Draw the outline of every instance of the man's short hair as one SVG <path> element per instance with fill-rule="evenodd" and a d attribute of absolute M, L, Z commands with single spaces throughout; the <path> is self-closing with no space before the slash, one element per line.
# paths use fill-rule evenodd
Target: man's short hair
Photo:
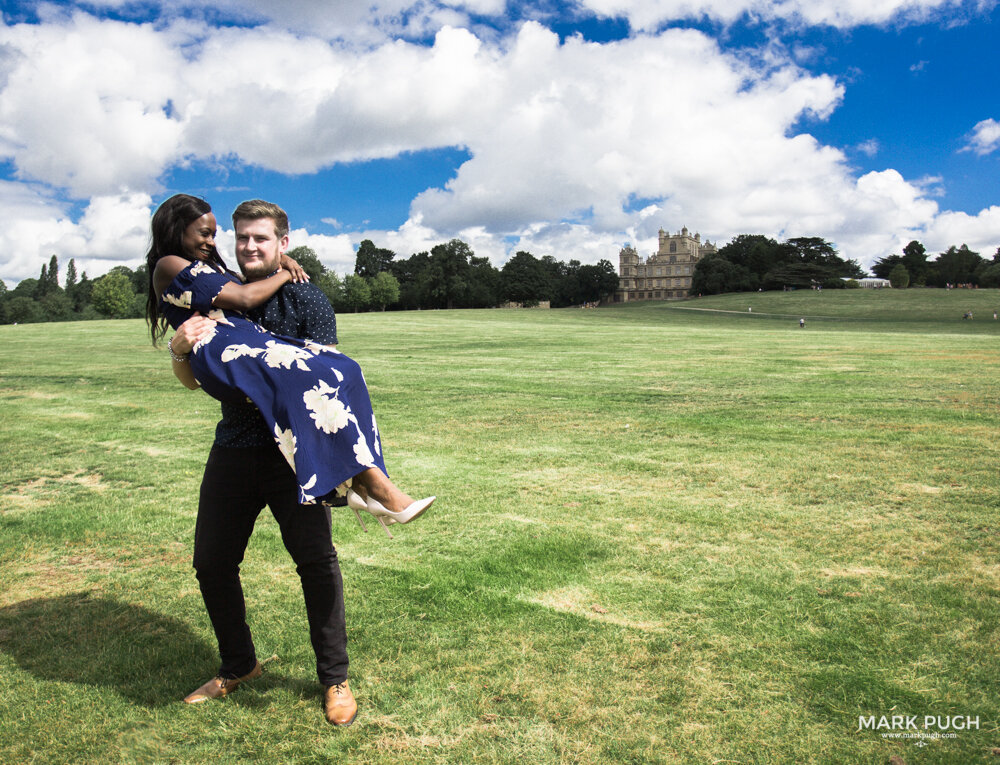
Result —
<path fill-rule="evenodd" d="M 288 217 L 284 210 L 277 205 L 260 199 L 243 201 L 233 212 L 232 217 L 234 227 L 239 220 L 256 220 L 266 218 L 273 219 L 275 226 L 275 233 L 279 240 L 288 234 L 289 228 Z"/>

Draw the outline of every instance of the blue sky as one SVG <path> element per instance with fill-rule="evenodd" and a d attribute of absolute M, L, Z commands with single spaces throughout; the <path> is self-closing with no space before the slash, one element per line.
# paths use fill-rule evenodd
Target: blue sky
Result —
<path fill-rule="evenodd" d="M 135 267 L 145 251 L 150 213 L 172 192 L 196 193 L 211 201 L 225 230 L 234 205 L 254 195 L 277 201 L 291 214 L 294 244 L 306 244 L 340 274 L 352 269 L 354 248 L 365 237 L 405 257 L 458 235 L 499 266 L 516 250 L 586 262 L 613 261 L 623 242 L 635 243 L 644 255 L 655 249 L 656 230 L 688 228 L 721 245 L 739 233 L 824 237 L 865 266 L 918 238 L 932 253 L 963 242 L 990 258 L 1000 245 L 1000 87 L 995 56 L 1000 14 L 994 1 L 892 0 L 879 4 L 822 0 L 581 0 L 577 3 L 513 4 L 500 0 L 343 2 L 335 15 L 320 0 L 295 0 L 276 12 L 265 0 L 171 3 L 96 0 L 86 3 L 3 2 L 0 52 L 0 276 L 8 286 L 37 273 L 53 252 L 97 276 L 120 262 Z"/>

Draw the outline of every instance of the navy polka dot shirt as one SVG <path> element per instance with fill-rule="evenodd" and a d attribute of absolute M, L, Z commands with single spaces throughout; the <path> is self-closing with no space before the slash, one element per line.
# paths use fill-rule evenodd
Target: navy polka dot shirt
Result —
<path fill-rule="evenodd" d="M 311 340 L 322 345 L 334 345 L 338 343 L 335 312 L 324 293 L 312 283 L 293 283 L 289 282 L 265 303 L 249 312 L 246 316 L 276 334 Z M 274 438 L 256 406 L 246 398 L 234 399 L 221 402 L 222 420 L 217 424 L 215 442 L 218 446 L 244 448 L 274 444 Z"/>

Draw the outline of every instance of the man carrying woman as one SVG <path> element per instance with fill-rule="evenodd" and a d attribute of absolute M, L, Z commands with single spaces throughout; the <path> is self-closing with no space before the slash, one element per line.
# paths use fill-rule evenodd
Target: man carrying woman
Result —
<path fill-rule="evenodd" d="M 288 218 L 279 206 L 256 199 L 240 205 L 233 214 L 237 261 L 247 280 L 246 286 L 222 276 L 222 264 L 214 245 L 215 219 L 204 200 L 179 194 L 164 203 L 153 218 L 153 245 L 147 258 L 152 285 L 148 315 L 154 336 L 166 313 L 178 330 L 169 343 L 175 375 L 190 388 L 202 386 L 221 401 L 223 414 L 203 477 L 195 536 L 194 567 L 217 639 L 222 663 L 217 675 L 184 699 L 191 704 L 225 696 L 241 683 L 260 676 L 261 670 L 248 625 L 239 570 L 255 520 L 265 504 L 270 507 L 301 580 L 319 681 L 324 688 L 324 713 L 331 725 L 351 725 L 358 709 L 347 680 L 348 661 L 342 579 L 330 529 L 330 502 L 350 484 L 351 507 L 371 512 L 383 524 L 408 521 L 423 512 L 433 499 L 415 502 L 396 488 L 385 473 L 379 436 L 359 367 L 332 347 L 337 343 L 335 314 L 321 290 L 306 282 L 302 270 L 284 254 L 288 246 Z M 241 310 L 281 338 L 266 334 L 236 311 Z M 301 446 L 309 448 L 310 462 L 300 458 Z M 292 370 L 297 382 L 284 384 Z"/>

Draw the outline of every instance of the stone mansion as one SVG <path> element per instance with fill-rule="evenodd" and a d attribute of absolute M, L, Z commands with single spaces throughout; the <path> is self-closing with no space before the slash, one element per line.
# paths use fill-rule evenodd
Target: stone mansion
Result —
<path fill-rule="evenodd" d="M 625 302 L 637 300 L 660 300 L 684 298 L 688 296 L 695 264 L 705 255 L 716 252 L 717 248 L 707 240 L 702 242 L 699 234 L 690 235 L 685 226 L 678 234 L 670 235 L 660 228 L 658 250 L 644 261 L 633 247 L 626 244 L 619 253 L 619 287 L 614 296 L 614 302 Z"/>

